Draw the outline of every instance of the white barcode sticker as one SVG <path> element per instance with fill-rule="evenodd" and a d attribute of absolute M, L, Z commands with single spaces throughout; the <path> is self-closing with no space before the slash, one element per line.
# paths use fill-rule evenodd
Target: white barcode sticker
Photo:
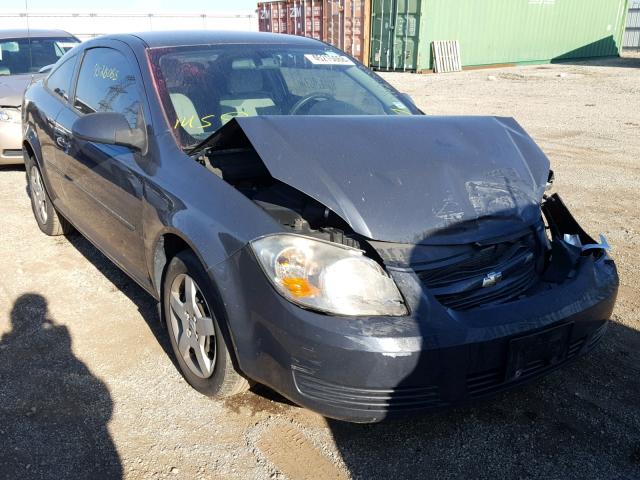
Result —
<path fill-rule="evenodd" d="M 305 54 L 305 58 L 313 64 L 320 65 L 338 65 L 351 66 L 355 63 L 346 56 L 335 55 Z"/>

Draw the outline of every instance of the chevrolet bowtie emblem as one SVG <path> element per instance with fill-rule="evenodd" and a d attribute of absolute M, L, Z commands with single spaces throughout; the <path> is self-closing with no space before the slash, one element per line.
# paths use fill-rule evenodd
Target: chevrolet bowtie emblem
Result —
<path fill-rule="evenodd" d="M 491 272 L 485 276 L 483 280 L 482 285 L 483 288 L 493 286 L 495 285 L 502 280 L 502 272 Z"/>

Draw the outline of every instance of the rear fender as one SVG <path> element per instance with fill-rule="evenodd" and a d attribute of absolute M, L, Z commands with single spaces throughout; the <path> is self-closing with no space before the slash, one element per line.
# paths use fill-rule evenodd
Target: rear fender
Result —
<path fill-rule="evenodd" d="M 28 124 L 24 132 L 23 137 L 23 154 L 26 154 L 25 149 L 26 144 L 30 148 L 34 158 L 39 167 L 42 167 L 42 151 L 40 143 L 38 137 L 32 124 Z"/>

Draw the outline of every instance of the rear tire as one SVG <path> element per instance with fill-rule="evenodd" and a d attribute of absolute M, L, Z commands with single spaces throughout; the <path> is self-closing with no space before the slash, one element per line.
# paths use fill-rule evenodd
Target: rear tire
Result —
<path fill-rule="evenodd" d="M 191 251 L 183 251 L 172 258 L 167 268 L 163 284 L 163 313 L 174 354 L 182 375 L 193 388 L 205 395 L 216 398 L 229 397 L 247 390 L 249 386 L 249 382 L 235 370 L 230 352 L 219 324 L 222 320 L 220 303 L 207 275 L 196 256 Z"/>
<path fill-rule="evenodd" d="M 39 168 L 30 156 L 25 162 L 27 182 L 27 186 L 33 213 L 39 228 L 44 233 L 49 236 L 57 236 L 67 234 L 72 232 L 73 228 L 68 221 L 58 214 L 48 194 Z"/>

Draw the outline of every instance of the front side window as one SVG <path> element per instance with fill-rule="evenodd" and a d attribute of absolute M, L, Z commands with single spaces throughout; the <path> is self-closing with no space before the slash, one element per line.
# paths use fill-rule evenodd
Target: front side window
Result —
<path fill-rule="evenodd" d="M 78 77 L 74 103 L 74 108 L 84 114 L 99 112 L 117 112 L 123 114 L 132 128 L 137 125 L 141 111 L 141 102 L 137 87 L 138 75 L 125 56 L 119 51 L 109 48 L 100 47 L 87 50 L 84 56 Z"/>
<path fill-rule="evenodd" d="M 14 75 L 36 73 L 43 67 L 54 64 L 70 49 L 79 44 L 79 40 L 73 37 L 38 37 L 24 38 L 0 39 L 0 75 Z"/>
<path fill-rule="evenodd" d="M 46 81 L 47 88 L 55 94 L 66 100 L 68 100 L 75 68 L 77 55 L 74 57 L 67 59 L 50 74 Z"/>
<path fill-rule="evenodd" d="M 182 147 L 187 148 L 200 142 L 235 117 L 266 115 L 407 115 L 420 113 L 415 107 L 409 104 L 389 85 L 376 75 L 330 46 L 245 45 L 227 44 L 172 47 L 150 49 L 149 54 L 153 71 L 166 115 Z"/>

